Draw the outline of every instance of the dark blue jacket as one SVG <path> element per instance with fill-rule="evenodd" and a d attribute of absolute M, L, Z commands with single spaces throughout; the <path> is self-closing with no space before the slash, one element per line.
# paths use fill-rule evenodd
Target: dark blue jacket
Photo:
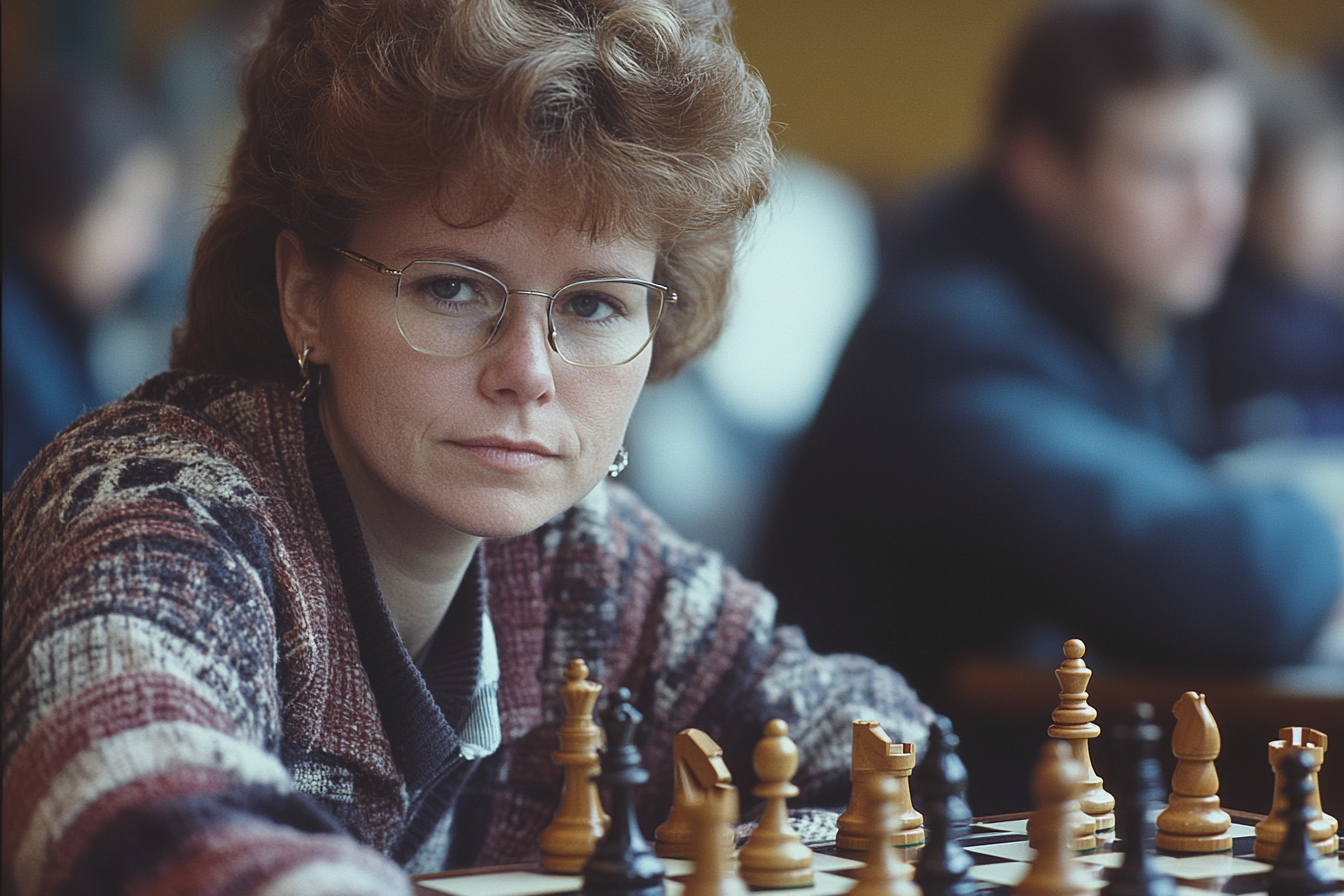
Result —
<path fill-rule="evenodd" d="M 1203 323 L 1210 398 L 1223 440 L 1236 446 L 1260 438 L 1334 436 L 1344 435 L 1344 307 L 1337 298 L 1296 283 L 1243 252 L 1234 263 L 1224 298 Z"/>
<path fill-rule="evenodd" d="M 3 431 L 3 487 L 6 491 L 26 466 L 53 437 L 82 414 L 101 404 L 87 361 L 88 327 L 62 311 L 56 302 L 36 288 L 24 265 L 6 256 L 3 279 Z"/>
<path fill-rule="evenodd" d="M 785 480 L 758 571 L 781 598 L 781 619 L 802 623 L 818 650 L 856 650 L 892 664 L 932 695 L 950 658 L 963 651 L 1011 648 L 1041 628 L 1088 642 L 1088 659 L 1245 667 L 1294 660 L 1318 627 L 1341 588 L 1341 557 L 1325 517 L 1297 493 L 1220 482 L 1196 460 L 1204 446 L 1197 357 L 1183 333 L 1163 382 L 1145 388 L 1128 375 L 1114 352 L 1087 279 L 1047 242 L 993 181 L 982 178 L 946 187 L 884 234 L 882 286 L 851 338 L 819 414 L 799 445 Z"/>

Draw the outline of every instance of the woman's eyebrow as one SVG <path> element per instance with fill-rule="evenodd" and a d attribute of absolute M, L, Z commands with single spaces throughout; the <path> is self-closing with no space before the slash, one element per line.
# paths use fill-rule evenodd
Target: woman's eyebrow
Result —
<path fill-rule="evenodd" d="M 502 281 L 506 280 L 506 272 L 497 264 L 488 259 L 471 253 L 442 246 L 417 246 L 406 251 L 407 265 L 413 261 L 446 261 L 465 265 L 480 270 L 498 278 Z M 565 280 L 566 284 L 590 280 L 611 279 L 646 279 L 634 273 L 613 268 L 583 268 L 568 271 Z"/>
<path fill-rule="evenodd" d="M 572 283 L 589 280 L 614 279 L 646 279 L 635 274 L 614 269 L 582 269 L 569 272 L 568 282 Z"/>
<path fill-rule="evenodd" d="M 408 259 L 407 263 L 414 261 L 446 261 L 466 265 L 497 276 L 501 275 L 501 268 L 495 263 L 486 258 L 471 253 L 442 246 L 418 246 L 407 249 L 403 256 Z"/>

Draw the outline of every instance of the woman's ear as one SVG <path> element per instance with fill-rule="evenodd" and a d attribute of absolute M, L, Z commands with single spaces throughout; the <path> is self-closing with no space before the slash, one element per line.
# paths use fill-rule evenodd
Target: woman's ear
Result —
<path fill-rule="evenodd" d="M 322 296 L 327 284 L 327 276 L 310 262 L 302 242 L 294 231 L 285 229 L 276 238 L 275 253 L 275 266 L 281 315 L 289 343 L 296 356 L 302 353 L 305 348 L 311 349 L 310 362 L 318 364 L 327 363 L 325 348 L 321 340 L 321 313 L 323 305 Z"/>

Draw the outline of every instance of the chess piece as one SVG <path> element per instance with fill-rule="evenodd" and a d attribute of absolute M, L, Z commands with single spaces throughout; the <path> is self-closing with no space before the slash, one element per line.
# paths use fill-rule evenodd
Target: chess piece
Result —
<path fill-rule="evenodd" d="M 1202 695 L 1192 691 L 1184 693 L 1172 709 L 1177 721 L 1172 740 L 1172 750 L 1178 761 L 1172 779 L 1172 791 L 1166 807 L 1157 818 L 1156 847 L 1165 850 L 1202 853 L 1228 851 L 1232 846 L 1230 816 L 1219 807 L 1218 789 L 1219 783 L 1214 762 L 1221 749 L 1220 733 Z"/>
<path fill-rule="evenodd" d="M 966 770 L 956 751 L 959 741 L 946 717 L 937 716 L 930 726 L 928 744 L 925 756 L 912 775 L 912 786 L 925 816 L 925 843 L 915 871 L 915 880 L 925 896 L 970 896 L 976 889 L 975 881 L 968 875 L 973 861 L 959 842 L 969 829 L 971 813 L 965 799 L 967 779 Z"/>
<path fill-rule="evenodd" d="M 716 785 L 700 803 L 688 805 L 686 810 L 694 833 L 693 844 L 694 871 L 684 880 L 684 896 L 746 896 L 749 892 L 747 885 L 734 871 L 731 859 L 722 849 L 723 834 L 727 833 L 728 841 L 732 842 L 732 827 L 738 816 L 738 801 L 736 788 L 731 785 Z"/>
<path fill-rule="evenodd" d="M 1092 852 L 1098 847 L 1096 833 L 1100 830 L 1111 831 L 1114 827 L 1114 798 L 1102 788 L 1102 781 L 1091 768 L 1089 741 L 1101 732 L 1094 721 L 1098 713 L 1087 703 L 1086 686 L 1092 674 L 1082 660 L 1086 646 L 1079 639 L 1070 639 L 1063 647 L 1065 659 L 1055 673 L 1061 688 L 1060 704 L 1052 714 L 1053 722 L 1047 732 L 1049 736 L 1066 742 L 1083 771 L 1084 784 L 1077 808 L 1065 822 L 1065 827 L 1074 832 L 1070 847 L 1077 852 Z M 1027 828 L 1029 846 L 1038 847 L 1040 838 L 1036 831 L 1036 816 L 1028 817 Z"/>
<path fill-rule="evenodd" d="M 901 779 L 879 774 L 874 777 L 869 787 L 865 809 L 870 818 L 865 839 L 869 845 L 864 865 L 856 874 L 857 883 L 849 892 L 849 896 L 921 896 L 919 888 L 913 883 L 913 868 L 898 858 L 892 841 L 900 822 L 902 795 Z M 856 738 L 859 725 L 876 723 L 855 723 Z M 905 801 L 908 805 L 908 780 Z"/>
<path fill-rule="evenodd" d="M 790 782 L 798 767 L 797 747 L 787 735 L 789 726 L 783 720 L 774 719 L 766 723 L 763 736 L 753 752 L 753 767 L 761 783 L 753 789 L 753 794 L 766 802 L 760 822 L 738 855 L 741 877 L 754 889 L 771 889 L 809 886 L 813 883 L 812 852 L 803 843 L 788 819 L 786 800 L 799 795 L 799 789 Z"/>
<path fill-rule="evenodd" d="M 1096 820 L 1083 811 L 1075 798 L 1073 807 L 1064 823 L 1065 828 L 1071 832 L 1070 847 L 1074 852 L 1089 853 L 1095 851 L 1098 844 L 1095 828 Z M 1026 828 L 1028 844 L 1034 848 L 1038 848 L 1042 840 L 1042 834 L 1038 832 L 1036 816 L 1032 814 L 1027 819 Z M 1084 783 L 1087 776 L 1084 772 Z M 1052 836 L 1047 833 L 1045 837 Z"/>
<path fill-rule="evenodd" d="M 1284 841 L 1267 881 L 1268 896 L 1311 896 L 1335 891 L 1335 881 L 1327 869 L 1327 860 L 1322 859 L 1309 837 L 1308 824 L 1316 815 L 1310 807 L 1310 799 L 1315 788 L 1311 773 L 1317 767 L 1313 752 L 1303 750 L 1290 752 L 1284 756 L 1280 766 L 1285 779 L 1282 788 L 1286 803 L 1284 813 L 1288 826 Z"/>
<path fill-rule="evenodd" d="M 1040 757 L 1032 773 L 1032 789 L 1037 808 L 1031 815 L 1037 834 L 1037 854 L 1026 875 L 1014 891 L 1015 896 L 1086 896 L 1100 890 L 1101 883 L 1087 865 L 1073 861 L 1071 849 L 1076 832 L 1073 816 L 1077 809 L 1077 797 L 1088 783 L 1083 765 L 1077 761 L 1071 745 L 1057 740 L 1049 740 L 1043 745 Z"/>
<path fill-rule="evenodd" d="M 561 801 L 552 822 L 540 836 L 541 866 L 548 871 L 567 874 L 579 874 L 597 842 L 611 822 L 600 804 L 596 784 L 592 779 L 599 769 L 602 732 L 593 719 L 593 710 L 602 685 L 588 680 L 589 670 L 583 659 L 573 659 L 565 672 L 565 684 L 560 687 L 560 697 L 566 711 L 566 718 L 559 731 L 560 750 L 553 755 L 554 762 L 566 769 Z"/>
<path fill-rule="evenodd" d="M 1176 896 L 1175 879 L 1156 870 L 1152 854 L 1155 830 L 1149 814 L 1161 798 L 1160 764 L 1155 755 L 1155 746 L 1161 738 L 1161 730 L 1153 721 L 1154 710 L 1149 703 L 1139 703 L 1133 707 L 1130 717 L 1111 729 L 1112 754 L 1116 763 L 1115 785 L 1117 800 L 1117 834 L 1123 857 L 1122 863 L 1110 876 L 1100 896 Z"/>
<path fill-rule="evenodd" d="M 695 809 L 706 799 L 716 795 L 716 788 L 731 785 L 731 775 L 722 758 L 722 749 L 709 735 L 698 729 L 684 729 L 673 740 L 674 786 L 673 803 L 666 821 L 655 830 L 655 853 L 663 858 L 691 858 L 694 853 L 696 838 Z M 736 848 L 730 831 L 725 825 L 721 843 L 725 855 L 732 856 Z"/>
<path fill-rule="evenodd" d="M 640 754 L 633 741 L 643 716 L 630 704 L 630 692 L 623 687 L 616 692 L 604 718 L 608 747 L 597 781 L 610 790 L 611 824 L 605 835 L 598 841 L 588 862 L 584 865 L 582 893 L 586 896 L 664 896 L 664 868 L 639 830 L 632 795 L 633 788 L 647 782 L 648 772 L 640 766 Z"/>
<path fill-rule="evenodd" d="M 1270 816 L 1256 825 L 1254 853 L 1259 859 L 1274 860 L 1287 836 L 1288 822 L 1286 817 L 1287 799 L 1283 789 L 1287 779 L 1282 770 L 1283 760 L 1292 753 L 1305 751 L 1311 753 L 1316 763 L 1311 773 L 1312 786 L 1307 805 L 1310 817 L 1307 824 L 1309 838 L 1322 855 L 1332 855 L 1339 851 L 1338 820 L 1323 812 L 1320 802 L 1317 775 L 1322 764 L 1327 745 L 1327 735 L 1310 728 L 1288 727 L 1280 730 L 1280 739 L 1269 742 L 1269 762 L 1275 774 L 1275 789 Z"/>
<path fill-rule="evenodd" d="M 881 781 L 890 779 L 896 783 L 891 840 L 894 845 L 905 847 L 918 846 L 924 842 L 923 816 L 912 808 L 909 777 L 915 765 L 916 758 L 913 744 L 894 744 L 876 721 L 854 721 L 852 727 L 851 798 L 846 810 L 837 820 L 836 847 L 844 850 L 871 851 L 871 831 L 875 829 L 878 792 L 882 788 Z"/>
<path fill-rule="evenodd" d="M 1071 639 L 1062 646 L 1065 658 L 1055 673 L 1061 688 L 1059 706 L 1052 714 L 1053 723 L 1047 731 L 1050 737 L 1067 741 L 1071 746 L 1075 760 L 1079 762 L 1084 772 L 1084 785 L 1078 801 L 1081 811 L 1094 819 L 1094 833 L 1103 833 L 1113 831 L 1115 798 L 1103 788 L 1103 780 L 1093 771 L 1088 742 L 1100 734 L 1100 728 L 1095 722 L 1098 712 L 1088 704 L 1087 689 L 1092 673 L 1083 660 L 1086 648 L 1081 640 Z M 1077 845 L 1077 850 L 1089 847 Z"/>

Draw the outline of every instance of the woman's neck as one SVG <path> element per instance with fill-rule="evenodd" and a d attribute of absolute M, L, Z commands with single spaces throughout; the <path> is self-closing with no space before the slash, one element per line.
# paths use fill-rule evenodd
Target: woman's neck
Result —
<path fill-rule="evenodd" d="M 377 510 L 366 513 L 358 498 L 354 498 L 362 532 L 382 595 L 405 646 L 417 664 L 422 662 L 432 638 L 463 580 L 480 539 L 452 530 L 437 538 L 426 536 L 425 527 L 418 526 L 404 515 L 391 520 Z"/>
<path fill-rule="evenodd" d="M 481 538 L 454 530 L 408 502 L 396 498 L 386 487 L 374 481 L 371 473 L 354 455 L 352 450 L 323 423 L 331 448 L 355 508 L 363 538 L 384 600 L 403 643 L 417 664 L 421 663 L 432 638 L 459 587 Z"/>

